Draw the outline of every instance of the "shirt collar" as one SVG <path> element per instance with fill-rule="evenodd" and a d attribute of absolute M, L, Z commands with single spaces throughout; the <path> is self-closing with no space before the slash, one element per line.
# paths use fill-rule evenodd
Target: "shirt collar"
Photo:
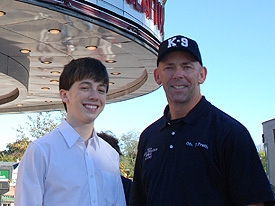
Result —
<path fill-rule="evenodd" d="M 168 125 L 178 124 L 179 123 L 196 124 L 201 118 L 203 116 L 208 112 L 210 104 L 205 98 L 203 95 L 201 99 L 195 106 L 185 117 L 178 119 L 174 120 L 170 120 L 169 117 L 169 105 L 166 106 L 164 112 L 161 124 L 161 129 L 162 129 Z"/>
<path fill-rule="evenodd" d="M 78 140 L 81 136 L 77 133 L 71 125 L 64 119 L 61 124 L 60 124 L 58 128 L 61 134 L 64 138 L 69 147 L 72 147 Z"/>
<path fill-rule="evenodd" d="M 80 141 L 84 141 L 82 137 L 78 134 L 72 126 L 64 119 L 61 124 L 60 124 L 58 128 L 60 132 L 64 138 L 69 147 L 72 147 L 76 142 L 80 140 Z M 97 134 L 95 130 L 94 129 L 92 136 L 94 138 L 90 138 L 88 142 L 88 144 L 91 144 L 95 146 L 99 146 L 99 142 Z"/>

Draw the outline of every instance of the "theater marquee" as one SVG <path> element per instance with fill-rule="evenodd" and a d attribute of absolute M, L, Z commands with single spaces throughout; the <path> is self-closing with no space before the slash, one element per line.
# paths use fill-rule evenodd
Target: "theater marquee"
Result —
<path fill-rule="evenodd" d="M 1 81 L 0 94 L 0 113 L 15 113 L 29 111 L 45 111 L 60 110 L 64 108 L 59 96 L 58 85 L 59 76 L 63 69 L 63 66 L 73 59 L 89 56 L 101 60 L 107 68 L 110 78 L 110 87 L 107 97 L 107 103 L 118 102 L 145 95 L 160 87 L 154 82 L 153 71 L 156 66 L 156 58 L 159 45 L 164 36 L 164 10 L 165 0 L 1 0 L 0 17 L 0 77 Z"/>
<path fill-rule="evenodd" d="M 139 36 L 144 38 L 154 44 L 154 37 L 159 41 L 163 41 L 164 29 L 164 7 L 162 1 L 156 0 L 41 0 L 41 2 L 46 2 L 54 4 L 65 7 L 65 8 L 74 10 L 82 13 L 93 18 L 100 20 L 118 28 L 131 32 Z"/>

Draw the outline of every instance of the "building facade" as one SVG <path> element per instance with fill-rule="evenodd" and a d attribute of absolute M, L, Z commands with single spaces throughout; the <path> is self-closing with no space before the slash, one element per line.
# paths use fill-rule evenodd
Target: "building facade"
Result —
<path fill-rule="evenodd" d="M 275 119 L 271 119 L 262 123 L 263 127 L 263 139 L 264 147 L 266 152 L 267 160 L 267 171 L 270 182 L 272 185 L 274 191 L 275 181 Z"/>

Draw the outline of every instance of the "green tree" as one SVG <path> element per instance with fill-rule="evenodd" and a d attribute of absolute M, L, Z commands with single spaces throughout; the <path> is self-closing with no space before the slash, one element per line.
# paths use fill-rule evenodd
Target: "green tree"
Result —
<path fill-rule="evenodd" d="M 17 138 L 15 142 L 13 143 L 9 143 L 6 148 L 6 150 L 0 152 L 0 160 L 3 161 L 16 161 L 21 160 L 22 157 L 28 146 L 31 141 L 43 136 L 44 135 L 49 132 L 53 130 L 59 123 L 60 125 L 61 119 L 65 116 L 65 112 L 61 112 L 57 114 L 55 118 L 52 118 L 52 112 L 40 112 L 35 116 L 33 117 L 29 115 L 28 118 L 28 122 L 26 122 L 26 128 L 25 128 L 20 125 L 18 129 L 16 129 L 17 135 L 16 133 Z"/>
<path fill-rule="evenodd" d="M 6 150 L 0 152 L 0 160 L 3 161 L 10 162 L 14 162 L 19 161 L 22 157 L 24 153 L 27 148 L 27 147 L 31 141 L 26 137 L 22 137 L 21 139 L 17 139 L 14 143 L 9 143 L 6 148 Z"/>
<path fill-rule="evenodd" d="M 50 112 L 40 112 L 34 117 L 28 116 L 28 118 L 29 122 L 26 122 L 27 126 L 26 130 L 25 128 L 24 130 L 21 126 L 17 131 L 19 135 L 19 139 L 21 136 L 21 138 L 25 136 L 25 133 L 27 130 L 31 138 L 29 139 L 36 139 L 43 136 L 53 130 L 58 125 L 59 125 L 62 119 L 65 115 L 65 113 L 61 112 L 54 118 L 52 118 L 52 113 Z"/>
<path fill-rule="evenodd" d="M 264 169 L 266 173 L 268 172 L 267 169 L 267 159 L 265 150 L 262 149 L 258 151 L 259 156 L 262 163 Z"/>
<path fill-rule="evenodd" d="M 256 146 L 260 160 L 261 160 L 263 167 L 267 175 L 268 171 L 268 164 L 267 159 L 266 152 L 265 148 L 263 144 L 258 144 L 260 145 L 256 145 Z"/>
<path fill-rule="evenodd" d="M 133 177 L 134 169 L 135 162 L 137 154 L 137 149 L 138 141 L 140 133 L 139 133 L 132 130 L 130 132 L 129 130 L 126 134 L 122 134 L 120 137 L 119 144 L 121 151 L 123 155 L 121 157 L 121 163 L 124 167 L 125 168 L 124 170 L 128 177 L 132 178 Z"/>

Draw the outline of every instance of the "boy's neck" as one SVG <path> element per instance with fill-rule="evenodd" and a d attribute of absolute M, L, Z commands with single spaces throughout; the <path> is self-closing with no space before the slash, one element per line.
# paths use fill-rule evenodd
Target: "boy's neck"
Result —
<path fill-rule="evenodd" d="M 73 122 L 67 119 L 66 119 L 67 121 L 81 137 L 84 139 L 85 143 L 85 145 L 92 136 L 93 136 L 94 127 L 94 123 L 93 122 L 88 124 L 76 122 Z"/>

